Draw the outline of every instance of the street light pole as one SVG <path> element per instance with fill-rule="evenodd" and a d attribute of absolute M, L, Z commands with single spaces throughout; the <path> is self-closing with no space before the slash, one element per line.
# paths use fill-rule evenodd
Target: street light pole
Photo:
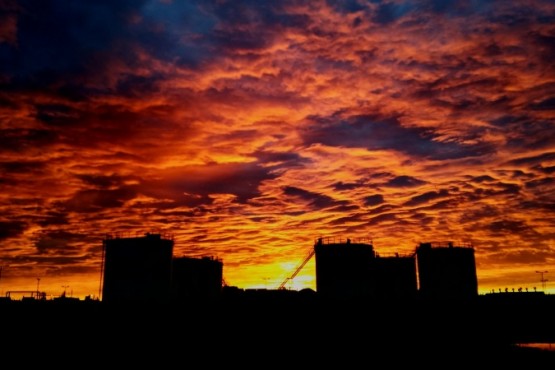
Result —
<path fill-rule="evenodd" d="M 544 274 L 546 274 L 549 272 L 547 271 L 537 271 L 535 272 L 541 274 L 541 278 L 540 281 L 542 284 L 542 289 L 545 293 L 546 287 L 546 283 L 548 280 L 544 278 Z"/>

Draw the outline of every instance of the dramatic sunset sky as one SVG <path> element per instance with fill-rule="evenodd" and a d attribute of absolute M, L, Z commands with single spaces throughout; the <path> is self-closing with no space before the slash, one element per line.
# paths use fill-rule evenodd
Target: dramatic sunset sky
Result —
<path fill-rule="evenodd" d="M 276 288 L 307 255 L 316 237 L 371 238 L 379 254 L 413 252 L 419 241 L 470 241 L 475 249 L 480 294 L 501 288 L 542 288 L 539 271 L 546 271 L 547 289 L 555 293 L 555 1 L 359 0 L 333 1 L 150 0 L 138 1 L 0 0 L 0 292 L 39 289 L 55 296 L 67 288 L 75 296 L 98 295 L 103 239 L 106 233 L 133 235 L 159 231 L 174 234 L 174 255 L 213 256 L 223 260 L 226 283 L 243 288 Z M 314 260 L 288 285 L 289 289 L 315 288 Z"/>

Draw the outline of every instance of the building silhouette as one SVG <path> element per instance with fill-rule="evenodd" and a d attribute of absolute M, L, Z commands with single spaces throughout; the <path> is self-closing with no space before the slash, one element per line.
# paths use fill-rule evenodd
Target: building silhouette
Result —
<path fill-rule="evenodd" d="M 211 300 L 219 298 L 222 292 L 223 268 L 223 262 L 217 258 L 209 257 L 196 258 L 188 257 L 179 257 L 173 259 L 172 281 L 172 300 L 180 303 L 197 300 Z"/>
<path fill-rule="evenodd" d="M 372 242 L 365 240 L 361 241 L 320 239 L 315 243 L 316 269 L 316 289 L 319 295 L 336 298 L 359 298 L 382 299 L 394 299 L 415 297 L 417 293 L 416 267 L 414 254 L 403 256 L 398 255 L 383 257 L 374 251 Z"/>
<path fill-rule="evenodd" d="M 452 242 L 444 243 L 421 243 L 416 250 L 416 254 L 418 270 L 419 294 L 424 297 L 429 298 L 467 299 L 476 297 L 478 294 L 478 288 L 474 249 L 469 245 L 454 246 Z"/>
<path fill-rule="evenodd" d="M 469 299 L 478 296 L 478 288 L 474 250 L 470 245 L 455 245 L 451 242 L 439 243 L 421 243 L 413 253 L 405 255 L 382 256 L 375 251 L 371 241 L 359 241 L 327 239 L 319 238 L 314 246 L 316 262 L 316 290 L 319 296 L 338 298 L 365 298 L 373 301 L 414 298 L 418 296 L 426 298 Z"/>
<path fill-rule="evenodd" d="M 415 298 L 417 294 L 418 290 L 415 254 L 400 255 L 396 252 L 394 256 L 388 256 L 384 257 L 377 254 L 374 262 L 374 266 L 376 285 L 376 296 L 382 299 L 398 299 Z"/>
<path fill-rule="evenodd" d="M 372 275 L 371 266 L 375 256 L 373 245 L 369 242 L 351 242 L 350 238 L 345 241 L 341 241 L 319 238 L 314 247 L 315 251 L 316 290 L 319 295 L 324 297 L 343 298 L 365 298 L 374 296 L 376 286 Z"/>
<path fill-rule="evenodd" d="M 467 245 L 455 246 L 451 243 L 421 243 L 412 254 L 383 256 L 375 252 L 372 241 L 367 239 L 352 240 L 348 239 L 318 238 L 313 249 L 292 276 L 313 256 L 315 256 L 316 278 L 316 291 L 320 297 L 347 299 L 369 299 L 373 301 L 414 298 L 418 295 L 425 298 L 472 298 L 478 295 L 476 267 L 473 248 Z M 109 236 L 104 239 L 102 301 L 107 302 L 174 302 L 181 303 L 220 298 L 222 294 L 223 284 L 223 261 L 212 257 L 173 257 L 174 239 L 148 233 L 143 236 L 126 238 Z"/>
<path fill-rule="evenodd" d="M 166 302 L 170 299 L 172 259 L 174 240 L 170 237 L 164 237 L 159 234 L 146 233 L 144 236 L 123 238 L 115 236 L 107 236 L 103 241 L 103 272 L 102 301 L 110 303 L 149 302 Z"/>

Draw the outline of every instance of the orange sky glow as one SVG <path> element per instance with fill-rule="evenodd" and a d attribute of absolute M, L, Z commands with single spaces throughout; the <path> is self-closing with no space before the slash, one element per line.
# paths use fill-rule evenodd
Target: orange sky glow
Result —
<path fill-rule="evenodd" d="M 547 292 L 555 293 L 555 3 L 551 1 L 322 1 L 133 1 L 68 3 L 64 1 L 0 1 L 0 292 L 39 289 L 57 297 L 64 289 L 79 297 L 99 295 L 103 237 L 110 232 L 133 236 L 149 232 L 172 233 L 175 256 L 213 256 L 223 260 L 226 283 L 243 288 L 277 288 L 307 255 L 317 237 L 371 238 L 378 253 L 412 253 L 419 242 L 451 240 L 472 243 L 475 249 L 480 294 L 499 289 L 542 289 L 541 276 L 546 279 Z M 286 287 L 316 289 L 313 259 Z"/>

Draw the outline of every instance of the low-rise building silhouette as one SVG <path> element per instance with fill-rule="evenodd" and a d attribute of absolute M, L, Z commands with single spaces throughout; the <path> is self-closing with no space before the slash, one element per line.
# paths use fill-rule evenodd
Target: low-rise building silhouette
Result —
<path fill-rule="evenodd" d="M 403 299 L 416 297 L 417 293 L 417 278 L 415 257 L 413 253 L 404 255 L 396 254 L 393 256 L 383 256 L 376 254 L 374 265 L 376 284 L 376 296 L 382 299 Z"/>
<path fill-rule="evenodd" d="M 472 298 L 478 295 L 476 268 L 473 248 L 468 245 L 455 246 L 451 243 L 421 243 L 412 254 L 384 256 L 376 252 L 370 239 L 348 239 L 318 238 L 312 250 L 290 278 L 294 277 L 302 266 L 314 255 L 316 274 L 316 293 L 322 297 L 348 299 L 370 299 L 375 302 L 382 300 L 414 298 L 418 295 L 427 298 Z M 108 237 L 104 240 L 102 301 L 107 302 L 176 302 L 180 303 L 219 298 L 222 294 L 223 283 L 223 261 L 212 257 L 173 257 L 174 239 L 148 233 L 140 237 Z"/>
<path fill-rule="evenodd" d="M 375 251 L 371 241 L 354 241 L 342 239 L 319 238 L 314 247 L 316 260 L 316 291 L 320 296 L 339 298 L 369 298 L 374 300 L 414 298 L 418 295 L 425 298 L 470 299 L 478 296 L 478 288 L 474 250 L 470 244 L 462 244 L 455 246 L 452 242 L 438 243 L 421 243 L 414 253 L 404 255 L 382 256 Z"/>
<path fill-rule="evenodd" d="M 222 294 L 223 262 L 217 258 L 209 257 L 173 257 L 174 240 L 170 235 L 147 233 L 143 236 L 131 237 L 108 236 L 103 240 L 104 253 L 103 260 L 102 301 L 110 303 L 144 303 L 191 302 L 197 300 L 216 299 Z"/>
<path fill-rule="evenodd" d="M 110 303 L 148 302 L 168 302 L 170 298 L 172 261 L 174 241 L 171 237 L 148 233 L 140 237 L 129 237 L 107 236 L 103 242 L 103 270 L 102 301 Z"/>
<path fill-rule="evenodd" d="M 416 269 L 414 254 L 401 256 L 397 254 L 385 257 L 375 253 L 371 240 L 337 240 L 320 238 L 315 244 L 316 268 L 316 289 L 319 295 L 336 298 L 346 298 L 395 299 L 415 297 L 417 292 Z"/>
<path fill-rule="evenodd" d="M 444 243 L 421 243 L 416 250 L 416 254 L 418 270 L 419 294 L 424 297 L 428 298 L 469 299 L 478 296 L 478 288 L 474 249 L 470 244 L 463 244 L 456 246 L 451 242 Z"/>
<path fill-rule="evenodd" d="M 315 252 L 316 288 L 317 293 L 323 297 L 344 298 L 365 298 L 374 296 L 376 289 L 376 284 L 371 269 L 372 263 L 375 258 L 375 255 L 372 243 L 368 241 L 359 241 L 351 242 L 350 238 L 345 241 L 326 238 L 319 238 L 314 246 Z"/>
<path fill-rule="evenodd" d="M 194 258 L 192 257 L 178 257 L 173 259 L 172 282 L 172 300 L 180 303 L 197 300 L 215 299 L 219 298 L 222 292 L 223 266 L 223 262 L 217 258 L 209 257 Z"/>

